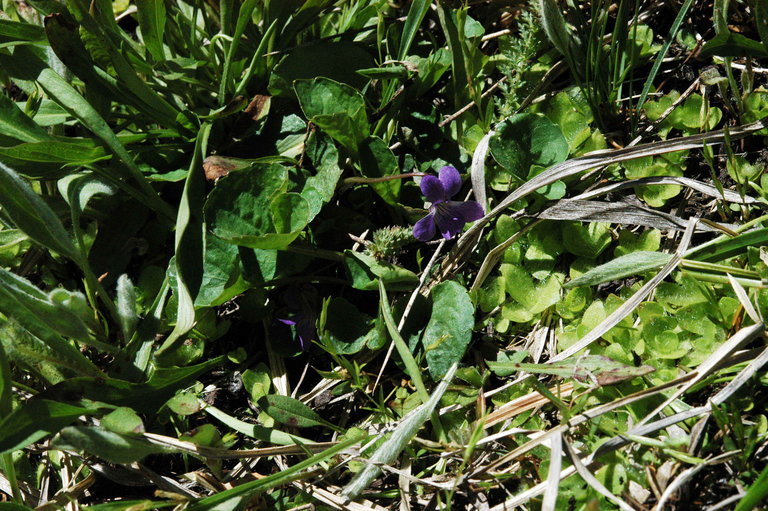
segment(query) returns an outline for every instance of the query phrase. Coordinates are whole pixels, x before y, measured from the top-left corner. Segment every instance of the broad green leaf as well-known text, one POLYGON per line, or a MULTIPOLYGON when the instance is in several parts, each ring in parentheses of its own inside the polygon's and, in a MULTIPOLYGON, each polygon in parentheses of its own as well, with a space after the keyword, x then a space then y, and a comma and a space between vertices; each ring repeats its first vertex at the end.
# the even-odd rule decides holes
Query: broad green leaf
POLYGON ((280 62, 270 76, 269 90, 273 95, 293 97, 294 93, 292 86, 294 81, 322 77, 360 89, 364 87, 368 80, 356 71, 372 67, 375 63, 370 54, 359 45, 348 41, 326 41, 298 46, 291 50, 280 62))
POLYGON ((248 170, 234 172, 219 181, 213 191, 209 195, 204 208, 208 226, 216 236, 235 244, 256 248, 277 248, 269 246, 271 241, 268 235, 276 233, 270 205, 277 196, 285 191, 288 185, 288 172, 286 168, 278 164, 257 165, 248 170))
POLYGON ((310 136, 305 149, 306 155, 314 165, 316 173, 307 179, 301 194, 306 199, 309 206, 309 221, 315 218, 322 208, 334 195, 338 181, 343 171, 338 162, 339 157, 337 149, 330 138, 316 131, 310 136))
MULTIPOLYGON (((360 170, 362 175, 371 178, 377 178, 399 174, 399 167, 396 158, 385 142, 380 137, 368 137, 359 148, 360 170)), ((387 203, 394 205, 398 204, 399 193, 401 185, 401 179, 392 180, 376 183, 372 183, 371 186, 387 203)))
POLYGON ((338 354, 354 354, 361 350, 366 343, 367 335, 371 329, 371 317, 363 313, 353 304, 343 298, 335 297, 329 301, 325 310, 326 320, 324 325, 325 333, 323 340, 324 344, 338 354))
POLYGON ((325 420, 318 414, 308 406, 294 398, 288 396, 278 395, 268 395, 259 400, 259 405, 263 410, 267 414, 279 423, 293 427, 305 427, 322 426, 337 430, 336 426, 325 420))
POLYGON ((518 180, 525 180, 539 172, 532 167, 536 166, 542 170, 566 159, 569 151, 568 143, 557 125, 545 117, 540 115, 526 113, 516 115, 501 123, 496 129, 496 133, 491 139, 489 145, 491 153, 496 161, 510 173, 497 175, 492 184, 497 189, 506 191, 510 185, 515 183, 514 178, 518 180))
POLYGON ((146 0, 137 0, 136 3, 138 20, 143 42, 155 61, 160 62, 164 60, 165 56, 163 46, 163 39, 166 20, 166 10, 164 1, 146 0))
POLYGON ((141 433, 145 431, 142 419, 138 416, 134 410, 128 407, 120 407, 101 418, 100 425, 110 431, 120 434, 124 434, 141 433))
POLYGON ((270 203, 270 209, 274 226, 277 233, 284 234, 298 233, 308 224, 309 218, 309 204, 299 193, 281 193, 272 199, 270 203))
POLYGON ((54 448, 81 451, 94 455, 111 463, 122 464, 129 464, 140 460, 149 455, 166 452, 163 448, 144 440, 115 432, 100 427, 70 426, 62 429, 59 434, 51 443, 54 448))
POLYGON ((337 141, 354 155, 358 153, 360 145, 368 137, 370 129, 365 108, 365 102, 361 94, 352 87, 324 78, 317 78, 310 80, 295 80, 294 87, 302 109, 308 119, 337 141))
POLYGON ((563 244, 568 251, 575 255, 592 259, 596 258, 608 247, 611 242, 610 226, 606 223, 597 222, 593 222, 585 224, 581 222, 565 222, 563 226, 563 244))
POLYGON ((474 323, 474 307, 466 290, 459 283, 448 281, 437 285, 432 289, 431 296, 433 301, 432 314, 422 337, 422 343, 425 349, 430 374, 435 381, 443 377, 451 366, 460 361, 463 357, 470 340, 474 323))
POLYGON ((99 408, 95 403, 84 405, 75 405, 34 397, 13 411, 0 422, 0 430, 4 431, 0 439, 0 454, 10 452, 21 449, 48 436, 57 432, 62 428, 74 422, 82 415, 92 415, 98 412, 99 408))
POLYGON ((205 250, 203 264, 203 275, 199 291, 194 302, 196 307, 207 307, 220 305, 246 290, 249 284, 241 277, 239 250, 237 246, 222 240, 206 232, 205 239, 205 250))
POLYGON ((31 142, 8 147, 0 147, 0 156, 8 164, 24 175, 37 179, 43 178, 49 179, 58 177, 69 172, 68 166, 79 165, 87 165, 102 160, 112 158, 103 148, 90 140, 76 141, 57 139, 53 139, 43 142, 31 142))
POLYGON ((64 228, 58 217, 42 199, 39 195, 10 168, 0 162, 0 205, 11 220, 34 241, 54 251, 71 259, 79 264, 83 262, 83 257, 73 243, 69 234, 64 228))
POLYGON ((200 402, 195 394, 188 392, 183 392, 178 394, 177 394, 167 401, 166 405, 171 411, 182 416, 191 415, 201 410, 200 402))
POLYGON ((568 288, 579 286, 590 286, 620 279, 630 276, 661 268, 673 257, 669 254, 657 252, 637 251, 621 256, 590 270, 578 277, 566 283, 563 287, 568 288))
POLYGON ((382 280, 388 289, 406 291, 412 289, 418 282, 418 277, 411 271, 388 262, 380 261, 369 255, 345 250, 344 262, 352 280, 352 285, 355 289, 368 290, 378 290, 378 279, 382 280))

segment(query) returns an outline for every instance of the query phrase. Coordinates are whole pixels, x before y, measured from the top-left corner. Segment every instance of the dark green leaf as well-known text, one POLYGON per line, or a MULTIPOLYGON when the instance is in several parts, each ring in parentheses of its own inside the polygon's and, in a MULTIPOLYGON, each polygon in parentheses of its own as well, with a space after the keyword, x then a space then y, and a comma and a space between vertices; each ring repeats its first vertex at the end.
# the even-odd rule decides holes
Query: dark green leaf
POLYGON ((715 56, 726 57, 764 57, 768 56, 768 50, 760 43, 742 35, 726 30, 717 35, 712 39, 703 45, 698 55, 703 58, 715 56))
MULTIPOLYGON (((495 135, 491 139, 489 145, 491 153, 497 162, 518 179, 524 180, 530 177, 532 173, 532 166, 546 168, 563 161, 567 158, 569 150, 568 144, 559 127, 543 116, 525 113, 516 115, 502 123, 497 127, 495 135)), ((508 185, 510 177, 504 178, 500 176, 497 180, 497 187, 508 185)))
MULTIPOLYGON (((399 167, 396 158, 385 142, 380 137, 369 137, 359 148, 360 169, 363 176, 371 178, 377 178, 399 174, 399 167)), ((397 205, 401 183, 401 179, 393 179, 393 180, 376 183, 370 185, 385 201, 393 205, 397 205)))
POLYGON ((352 286, 357 289, 366 290, 378 290, 378 279, 382 280, 388 289, 406 291, 412 289, 418 282, 418 277, 411 271, 388 262, 376 260, 373 256, 351 251, 345 251, 345 264, 352 280, 352 286))
POLYGON ((278 395, 269 395, 259 400, 259 406, 271 417, 279 423, 293 427, 303 427, 324 426, 335 430, 337 427, 325 420, 313 410, 301 402, 288 396, 278 395))
POLYGON ((317 78, 310 80, 298 80, 294 82, 294 87, 303 111, 308 119, 354 154, 357 154, 360 144, 368 137, 370 129, 365 108, 365 102, 361 94, 350 86, 324 78, 317 78))
POLYGON ((433 302, 432 315, 423 334, 422 343, 425 349, 430 374, 435 381, 443 377, 451 366, 461 360, 469 344, 474 323, 474 307, 466 290, 459 283, 448 281, 437 285, 433 288, 431 295, 433 302))
POLYGON ((269 89, 272 94, 278 96, 294 96, 292 85, 295 80, 311 79, 317 77, 324 77, 350 86, 356 89, 364 87, 367 80, 356 71, 373 66, 374 61, 370 54, 357 44, 345 41, 337 42, 320 42, 296 47, 276 66, 273 73, 270 77, 269 89))

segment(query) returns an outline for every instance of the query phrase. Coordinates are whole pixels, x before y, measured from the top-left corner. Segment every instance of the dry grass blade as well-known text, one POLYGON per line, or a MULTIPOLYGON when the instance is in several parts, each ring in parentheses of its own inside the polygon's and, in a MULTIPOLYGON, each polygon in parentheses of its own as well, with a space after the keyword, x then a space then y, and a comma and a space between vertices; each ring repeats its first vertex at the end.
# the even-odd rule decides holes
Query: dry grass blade
POLYGON ((585 411, 574 417, 566 423, 555 427, 508 453, 492 463, 477 470, 473 476, 485 473, 489 473, 508 463, 541 444, 557 432, 563 432, 570 428, 578 425, 623 406, 652 396, 683 384, 691 378, 687 375, 655 387, 634 393, 630 395, 585 411))
POLYGON ((687 249, 696 224, 696 219, 691 219, 675 255, 658 273, 644 285, 631 297, 584 337, 565 350, 549 360, 550 363, 566 359, 582 350, 601 337, 635 309, 679 264, 683 254, 687 249))
POLYGON ((607 499, 615 503, 621 509, 625 511, 635 511, 632 507, 609 491, 588 469, 582 462, 578 454, 570 443, 564 438, 563 443, 566 453, 572 462, 575 469, 584 480, 594 489, 607 499))
POLYGON ((562 434, 559 430, 550 438, 550 464, 547 479, 547 485, 541 507, 541 511, 555 511, 559 486, 562 461, 562 449, 563 441, 562 434))
POLYGON ((727 274, 729 281, 734 290, 736 295, 745 311, 752 321, 756 323, 762 323, 762 319, 760 313, 754 307, 748 296, 746 291, 742 285, 730 274, 727 274))
POLYGON ((364 499, 359 502, 352 502, 349 498, 342 496, 340 488, 332 488, 336 491, 332 491, 304 481, 294 481, 292 485, 326 505, 334 509, 341 511, 386 511, 386 508, 364 499))
MULTIPOLYGON (((484 418, 484 428, 487 429, 499 423, 510 419, 524 412, 549 403, 549 400, 538 392, 534 391, 511 401, 498 408, 484 418)), ((561 398, 567 398, 573 393, 573 383, 565 383, 560 385, 550 388, 551 392, 561 398)))
POLYGON ((753 197, 747 195, 741 196, 740 194, 730 190, 723 190, 722 195, 716 187, 691 178, 670 176, 654 176, 615 183, 588 191, 572 198, 571 200, 585 200, 623 189, 637 186, 658 185, 675 185, 684 186, 708 196, 721 200, 741 204, 757 204, 759 201, 753 197))
MULTIPOLYGON (((563 179, 597 167, 645 157, 699 148, 706 144, 723 143, 726 136, 722 130, 707 133, 655 142, 622 149, 599 151, 563 162, 544 171, 525 183, 510 194, 486 215, 470 227, 459 240, 442 265, 441 272, 434 280, 440 281, 448 276, 475 245, 484 226, 516 201, 542 187, 563 179)), ((730 140, 741 139, 768 126, 768 119, 761 120, 729 130, 728 136, 730 140)))
MULTIPOLYGON (((685 230, 687 222, 685 219, 660 211, 639 205, 622 202, 611 202, 568 199, 560 201, 538 214, 538 218, 553 220, 570 220, 647 226, 661 230, 685 230)), ((697 230, 714 232, 720 231, 706 224, 702 223, 697 226, 697 230)))
POLYGON ((759 323, 742 329, 722 344, 693 371, 695 375, 691 380, 682 387, 676 391, 660 405, 651 412, 638 423, 639 426, 645 424, 668 406, 686 392, 694 385, 706 377, 727 357, 745 343, 753 339, 759 335, 764 331, 764 325, 759 323))
POLYGON ((492 130, 481 139, 476 148, 474 153, 470 170, 470 174, 473 193, 476 201, 485 208, 487 205, 486 182, 485 175, 485 162, 489 149, 489 144, 491 137, 496 133, 492 130))

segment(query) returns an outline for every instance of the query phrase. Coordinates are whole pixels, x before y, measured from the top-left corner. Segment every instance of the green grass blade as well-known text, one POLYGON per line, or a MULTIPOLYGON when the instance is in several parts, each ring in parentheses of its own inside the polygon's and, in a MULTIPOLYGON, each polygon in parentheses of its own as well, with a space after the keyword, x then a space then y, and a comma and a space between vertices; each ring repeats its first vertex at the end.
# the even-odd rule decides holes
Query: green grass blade
MULTIPOLYGON (((647 77, 640 95, 633 110, 639 114, 648 95, 655 79, 660 69, 667 52, 672 44, 675 40, 675 36, 683 22, 687 13, 694 0, 685 0, 680 9, 671 27, 668 35, 664 44, 655 57, 654 63, 647 77)), ((632 124, 633 122, 632 130, 635 131, 638 118, 637 114, 633 116, 632 124)))
POLYGON ((757 479, 751 487, 747 491, 743 498, 739 502, 734 511, 749 511, 755 509, 757 509, 760 504, 768 495, 768 466, 762 470, 762 471, 757 479))
POLYGON ((423 20, 427 13, 432 2, 431 0, 414 0, 411 4, 403 29, 402 35, 400 39, 400 45, 398 51, 398 59, 403 60, 407 57, 409 50, 415 39, 418 30, 423 20))
POLYGON ((251 16, 256 4, 256 0, 246 0, 242 5, 239 11, 235 31, 229 45, 225 59, 219 87, 218 100, 219 106, 223 106, 227 101, 227 90, 232 80, 231 76, 231 65, 243 34, 249 23, 251 23, 251 16))
POLYGON ((0 135, 11 137, 23 142, 41 142, 50 140, 54 138, 28 116, 9 98, 3 94, 0 97, 0 135))
POLYGON ((380 305, 387 329, 403 362, 406 367, 406 371, 411 378, 423 402, 429 401, 429 394, 422 379, 420 369, 406 343, 402 338, 394 320, 387 296, 383 280, 379 279, 380 305))
POLYGON ((138 21, 141 31, 142 37, 147 49, 154 59, 158 62, 165 60, 165 54, 163 46, 163 41, 167 12, 166 14, 165 2, 161 0, 136 0, 138 21))
POLYGON ((76 247, 57 215, 53 211, 14 170, 0 162, 0 205, 16 226, 37 243, 80 264, 83 260, 83 256, 76 247))

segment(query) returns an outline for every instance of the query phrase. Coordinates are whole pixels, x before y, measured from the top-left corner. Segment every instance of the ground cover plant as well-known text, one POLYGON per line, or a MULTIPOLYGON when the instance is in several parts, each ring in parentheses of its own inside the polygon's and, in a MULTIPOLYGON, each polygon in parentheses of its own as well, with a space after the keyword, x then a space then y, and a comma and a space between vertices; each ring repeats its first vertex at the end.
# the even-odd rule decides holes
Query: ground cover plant
POLYGON ((4 0, 0 19, 0 511, 91 509, 95 511, 288 509, 543 509, 757 509, 768 493, 768 382, 764 319, 768 311, 768 154, 768 7, 762 0, 576 1, 172 0, 4 0))

